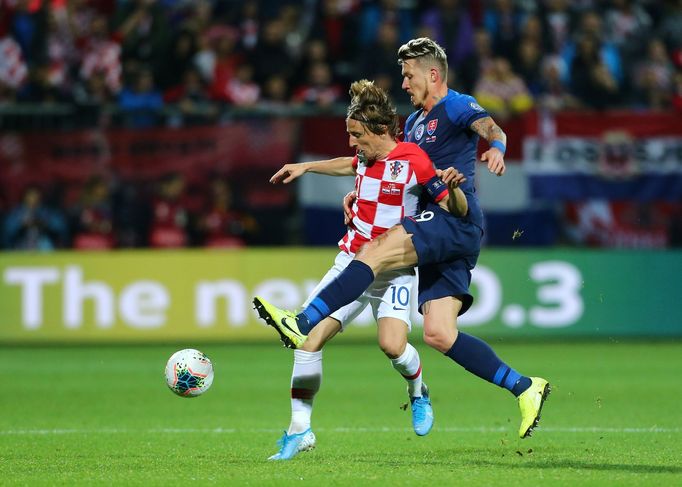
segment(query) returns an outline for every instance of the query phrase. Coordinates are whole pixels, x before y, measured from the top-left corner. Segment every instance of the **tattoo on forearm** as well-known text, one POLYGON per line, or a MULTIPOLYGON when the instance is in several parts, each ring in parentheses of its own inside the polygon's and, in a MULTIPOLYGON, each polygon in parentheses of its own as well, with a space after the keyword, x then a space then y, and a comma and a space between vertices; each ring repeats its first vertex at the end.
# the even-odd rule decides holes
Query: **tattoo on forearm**
POLYGON ((491 126, 493 127, 490 127, 488 140, 502 140, 506 139, 504 132, 503 132, 499 126, 495 125, 491 126))
POLYGON ((475 121, 471 124, 471 129, 489 142, 495 140, 499 140, 506 144, 506 135, 502 129, 489 117, 485 117, 475 121))

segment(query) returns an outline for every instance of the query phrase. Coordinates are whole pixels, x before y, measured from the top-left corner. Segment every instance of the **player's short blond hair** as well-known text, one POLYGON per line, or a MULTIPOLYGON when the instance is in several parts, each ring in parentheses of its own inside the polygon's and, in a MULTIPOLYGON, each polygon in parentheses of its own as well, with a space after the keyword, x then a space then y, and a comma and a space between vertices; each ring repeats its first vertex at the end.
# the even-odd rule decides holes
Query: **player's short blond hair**
POLYGON ((371 81, 364 79, 352 83, 349 92, 352 99, 347 111, 347 118, 359 121, 369 130, 377 135, 381 135, 387 133, 394 138, 400 136, 400 129, 399 118, 395 107, 392 103, 387 93, 381 88, 377 86, 371 81))
POLYGON ((416 59, 421 65, 426 67, 435 66, 439 69, 441 77, 444 81, 447 81, 448 65, 447 56, 443 48, 437 43, 431 39, 426 37, 421 37, 409 41, 401 46, 398 51, 398 63, 402 65, 406 61, 410 59, 416 59))

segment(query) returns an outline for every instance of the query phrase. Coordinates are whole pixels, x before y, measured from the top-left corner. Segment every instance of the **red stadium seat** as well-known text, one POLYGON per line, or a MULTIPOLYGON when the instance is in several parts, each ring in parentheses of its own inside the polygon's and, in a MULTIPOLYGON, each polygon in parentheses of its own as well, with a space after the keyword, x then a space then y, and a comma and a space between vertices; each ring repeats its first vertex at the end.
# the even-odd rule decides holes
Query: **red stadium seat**
POLYGON ((241 238, 237 237, 223 236, 217 237, 211 237, 206 241, 205 246, 211 248, 240 248, 245 246, 245 242, 241 238))
POLYGON ((95 233, 80 233, 75 236, 73 243, 73 248, 81 250, 104 250, 113 248, 113 240, 111 236, 95 233))
POLYGON ((185 246, 187 242, 187 237, 184 231, 178 228, 172 227, 157 227, 152 230, 150 237, 150 246, 157 248, 180 248, 185 246))

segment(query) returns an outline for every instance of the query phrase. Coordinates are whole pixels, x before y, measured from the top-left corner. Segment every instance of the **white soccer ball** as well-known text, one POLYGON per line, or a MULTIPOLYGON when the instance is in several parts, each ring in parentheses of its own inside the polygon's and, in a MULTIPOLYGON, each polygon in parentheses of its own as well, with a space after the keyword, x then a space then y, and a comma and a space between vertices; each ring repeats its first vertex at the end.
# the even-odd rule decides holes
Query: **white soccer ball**
POLYGON ((195 349, 184 349, 174 353, 169 359, 166 365, 165 372, 166 382, 169 388, 176 394, 182 397, 195 397, 201 395, 209 389, 213 381, 214 374, 212 362, 206 355, 195 349))

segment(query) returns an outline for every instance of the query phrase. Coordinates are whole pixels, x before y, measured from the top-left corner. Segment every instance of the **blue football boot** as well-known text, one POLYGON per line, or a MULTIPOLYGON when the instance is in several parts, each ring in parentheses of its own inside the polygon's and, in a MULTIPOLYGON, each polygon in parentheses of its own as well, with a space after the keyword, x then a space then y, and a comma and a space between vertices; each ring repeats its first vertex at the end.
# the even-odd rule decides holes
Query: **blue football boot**
POLYGON ((286 431, 277 443, 280 449, 277 453, 268 458, 271 460, 289 460, 300 452, 311 450, 315 447, 316 438, 310 427, 307 430, 301 433, 297 434, 288 435, 286 431))
POLYGON ((426 384, 422 384, 422 397, 410 397, 412 416, 413 429, 418 436, 425 436, 431 431, 434 421, 434 415, 429 395, 429 391, 426 384))

